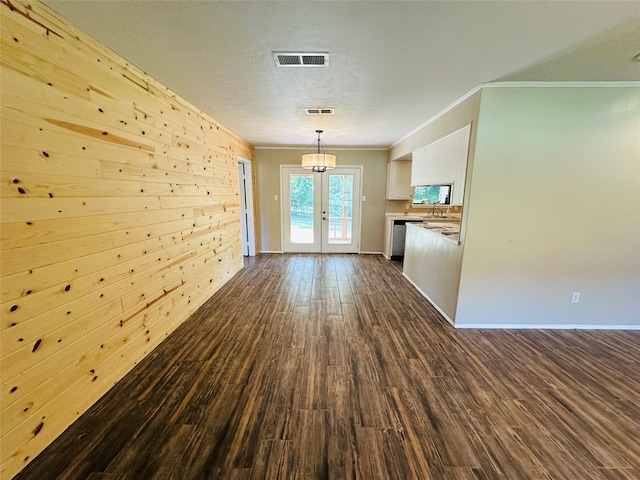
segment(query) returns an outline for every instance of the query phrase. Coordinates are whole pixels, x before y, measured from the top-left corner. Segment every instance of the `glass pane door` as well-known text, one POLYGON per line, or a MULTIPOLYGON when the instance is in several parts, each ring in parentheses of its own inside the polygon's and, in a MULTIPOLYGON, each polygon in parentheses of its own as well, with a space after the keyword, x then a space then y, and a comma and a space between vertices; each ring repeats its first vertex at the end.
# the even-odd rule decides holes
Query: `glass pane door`
POLYGON ((329 174, 328 219, 328 236, 327 240, 329 244, 351 244, 353 239, 353 225, 352 221, 353 197, 353 175, 347 175, 329 174))
POLYGON ((311 173, 299 167, 283 166, 281 170, 283 252, 298 252, 357 253, 359 249, 360 223, 360 187, 362 167, 339 167, 327 173, 311 173))
POLYGON ((360 195, 362 167, 339 167, 323 174, 324 178, 322 185, 323 228, 322 239, 322 252, 333 253, 358 253, 360 238, 360 195))
POLYGON ((303 244, 314 244, 314 179, 312 174, 306 175, 299 175, 293 174, 289 176, 289 199, 290 213, 289 217, 290 239, 290 243, 303 244))
POLYGON ((322 217, 321 212, 321 177, 299 167, 283 166, 281 172, 282 216, 283 252, 321 252, 321 243, 322 217))

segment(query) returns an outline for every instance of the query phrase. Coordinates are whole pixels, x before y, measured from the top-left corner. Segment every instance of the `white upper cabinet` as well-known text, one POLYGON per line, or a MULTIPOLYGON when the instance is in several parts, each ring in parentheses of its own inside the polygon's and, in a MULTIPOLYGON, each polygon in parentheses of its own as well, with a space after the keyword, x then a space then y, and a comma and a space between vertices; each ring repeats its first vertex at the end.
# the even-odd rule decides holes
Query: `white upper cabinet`
POLYGON ((449 134, 414 152, 412 157, 411 186, 427 185, 453 184, 453 190, 452 205, 462 205, 463 199, 471 125, 469 124, 449 134))
POLYGON ((387 168, 387 181, 386 198, 390 200, 407 200, 412 198, 413 193, 413 189, 411 185, 411 162, 405 161, 397 161, 388 163, 387 168))

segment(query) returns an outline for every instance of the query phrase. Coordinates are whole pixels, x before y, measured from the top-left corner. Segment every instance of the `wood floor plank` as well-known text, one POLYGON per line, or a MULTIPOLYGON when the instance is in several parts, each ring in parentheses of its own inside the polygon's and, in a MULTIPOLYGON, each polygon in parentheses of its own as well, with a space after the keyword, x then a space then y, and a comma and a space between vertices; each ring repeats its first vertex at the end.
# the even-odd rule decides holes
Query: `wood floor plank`
POLYGON ((421 418, 421 409, 419 405, 410 395, 407 391, 393 388, 387 391, 396 416, 394 423, 396 432, 402 437, 404 443, 403 447, 411 474, 411 478, 431 479, 436 478, 435 474, 440 471, 441 461, 440 456, 432 437, 425 434, 424 422, 421 418))
POLYGON ((341 304, 351 304, 355 302, 349 281, 343 278, 337 281, 337 286, 340 298, 341 304))
POLYGON ((355 438, 356 472, 356 477, 364 479, 375 478, 387 479, 390 478, 387 474, 386 467, 383 461, 383 456, 382 433, 380 429, 359 426, 355 428, 355 438))
POLYGON ((325 300, 326 304, 326 311, 328 315, 341 315, 342 313, 340 295, 338 287, 334 287, 326 288, 324 296, 321 300, 325 300))
POLYGON ((305 348, 304 357, 299 367, 296 382, 298 395, 294 404, 294 408, 303 409, 313 409, 315 410, 327 408, 327 395, 328 391, 327 376, 328 361, 327 356, 327 346, 325 337, 311 336, 305 341, 305 348))
POLYGON ((188 362, 188 365, 178 364, 164 377, 161 388, 163 400, 155 403, 156 407, 153 412, 120 449, 105 471, 111 473, 125 472, 139 478, 148 478, 153 475, 157 462, 147 461, 147 457, 154 458, 158 451, 168 448, 172 443, 172 435, 167 435, 167 418, 170 417, 199 371, 200 362, 188 362), (155 443, 158 438, 162 439, 160 444, 156 446, 153 450, 149 450, 149 446, 155 443))
POLYGON ((324 333, 327 340, 327 360, 329 366, 345 366, 347 363, 345 323, 342 315, 326 315, 325 320, 324 333))
POLYGON ((464 480, 473 479, 636 480, 640 473, 640 332, 454 330, 402 275, 401 265, 373 255, 274 254, 245 259, 245 267, 18 475, 16 479, 263 479, 381 479, 464 480))
MULTIPOLYGON (((155 455, 151 456, 145 460, 145 466, 154 468, 153 472, 148 470, 140 474, 139 478, 173 478, 180 477, 180 466, 183 457, 189 444, 189 440, 197 426, 188 424, 178 424, 180 425, 170 426, 171 431, 166 435, 167 441, 156 451, 155 455)), ((127 476, 131 477, 130 472, 127 476)), ((126 471, 129 472, 129 466, 126 471)))
POLYGON ((258 452, 254 466, 251 470, 250 477, 244 477, 252 480, 277 480, 290 478, 292 471, 292 463, 290 455, 292 441, 288 440, 262 440, 260 444, 258 452))
POLYGON ((292 440, 297 447, 291 450, 292 460, 296 477, 306 479, 323 479, 328 478, 328 418, 329 414, 328 410, 305 409, 296 409, 292 424, 292 440))
POLYGON ((269 440, 288 440, 287 434, 294 410, 294 405, 298 400, 299 393, 297 382, 301 360, 304 356, 301 348, 282 349, 280 362, 274 368, 276 377, 270 386, 271 389, 263 417, 260 421, 261 438, 269 440))
POLYGON ((330 414, 328 428, 328 468, 329 478, 337 478, 352 479, 356 478, 356 473, 354 459, 354 424, 353 407, 350 403, 351 391, 347 367, 329 367, 328 369, 328 384, 330 389, 328 393, 328 410, 330 414))
POLYGON ((518 436, 522 438, 522 443, 526 445, 531 453, 537 458, 540 463, 544 463, 547 471, 551 478, 564 478, 575 479, 579 478, 588 479, 602 479, 597 470, 591 469, 582 462, 575 462, 573 456, 558 445, 555 440, 543 426, 531 424, 526 424, 516 428, 518 436))

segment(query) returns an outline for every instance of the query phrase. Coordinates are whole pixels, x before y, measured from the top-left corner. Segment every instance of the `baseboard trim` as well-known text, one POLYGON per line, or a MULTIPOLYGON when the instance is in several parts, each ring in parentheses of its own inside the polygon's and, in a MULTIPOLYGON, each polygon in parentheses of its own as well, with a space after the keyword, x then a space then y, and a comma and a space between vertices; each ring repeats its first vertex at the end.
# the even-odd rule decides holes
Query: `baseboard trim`
POLYGON ((461 324, 455 325, 455 329, 536 329, 540 330, 553 329, 580 330, 640 330, 640 325, 605 325, 571 324, 461 324))
MULTIPOLYGON (((364 252, 359 252, 359 254, 376 255, 385 255, 381 252, 370 251, 366 251, 364 252)), ((281 251, 259 251, 260 254, 282 254, 285 252, 281 251)))

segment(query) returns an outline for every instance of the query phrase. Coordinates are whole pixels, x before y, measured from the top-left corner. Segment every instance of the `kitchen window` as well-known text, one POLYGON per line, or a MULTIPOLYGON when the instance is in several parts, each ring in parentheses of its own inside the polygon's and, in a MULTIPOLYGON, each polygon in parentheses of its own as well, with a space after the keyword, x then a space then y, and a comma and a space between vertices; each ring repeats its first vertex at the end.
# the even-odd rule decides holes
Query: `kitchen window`
POLYGON ((419 205, 427 205, 437 203, 444 205, 448 205, 451 203, 452 193, 452 184, 445 184, 443 185, 434 185, 416 186, 415 188, 413 200, 412 202, 414 206, 419 205))

